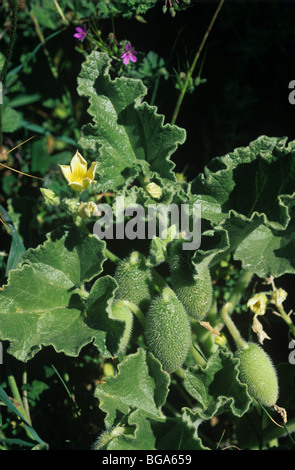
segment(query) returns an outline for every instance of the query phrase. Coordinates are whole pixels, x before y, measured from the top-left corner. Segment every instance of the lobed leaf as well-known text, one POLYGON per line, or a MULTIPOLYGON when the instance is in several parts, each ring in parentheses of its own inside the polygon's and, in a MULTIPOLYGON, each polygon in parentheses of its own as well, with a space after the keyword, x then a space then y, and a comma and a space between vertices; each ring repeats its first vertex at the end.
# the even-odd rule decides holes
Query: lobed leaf
POLYGON ((100 400, 100 409, 106 413, 105 423, 107 429, 115 424, 117 416, 127 415, 134 408, 142 411, 144 415, 156 419, 162 419, 163 415, 161 409, 166 400, 168 388, 170 382, 169 375, 163 371, 159 361, 140 347, 135 354, 129 354, 118 367, 118 372, 116 376, 106 377, 103 383, 98 386, 95 392, 95 396, 100 400))
POLYGON ((107 311, 117 285, 114 279, 108 276, 98 278, 93 285, 88 298, 84 299, 83 283, 92 279, 100 274, 105 257, 104 252, 105 243, 94 236, 82 234, 76 227, 58 229, 49 235, 43 245, 25 252, 18 267, 10 271, 8 282, 0 291, 0 339, 10 341, 10 353, 20 360, 25 361, 29 360, 44 346, 53 346, 57 352, 63 352, 70 356, 77 356, 83 346, 93 341, 102 353, 108 356, 116 353, 116 348, 123 333, 124 323, 109 318, 107 311), (107 335, 111 330, 111 338, 107 335), (108 350, 107 343, 112 350, 108 350))
MULTIPOLYGON (((295 162, 295 141, 287 143, 287 138, 280 138, 261 136, 246 147, 237 148, 233 152, 221 157, 212 160, 202 174, 198 175, 191 183, 191 192, 194 202, 202 205, 202 218, 208 220, 212 225, 213 229, 223 229, 227 234, 229 242, 228 248, 224 253, 233 252, 235 259, 242 262, 243 267, 252 271, 262 278, 271 275, 278 277, 284 273, 295 273, 294 240, 294 234, 295 162)), ((217 262, 218 256, 213 260, 217 262)))
POLYGON ((234 357, 232 353, 218 349, 208 360, 207 367, 204 369, 199 366, 189 367, 185 372, 184 381, 184 385, 187 391, 197 402, 193 413, 195 417, 205 420, 211 419, 212 417, 230 410, 236 416, 240 417, 248 410, 252 400, 248 394, 246 385, 241 383, 238 377, 238 367, 239 360, 234 357))
POLYGON ((173 172, 174 164, 168 159, 176 149, 178 145, 184 142, 186 135, 185 131, 174 125, 164 124, 164 116, 156 114, 157 108, 142 101, 147 91, 141 80, 124 77, 116 77, 113 81, 109 73, 111 61, 107 54, 94 51, 87 58, 83 65, 78 80, 78 94, 87 98, 90 104, 88 112, 92 118, 92 122, 83 126, 80 144, 83 148, 98 151, 98 157, 99 165, 97 175, 100 190, 105 191, 109 190, 114 191, 125 188, 139 175, 150 175, 157 173, 163 178, 175 181, 175 177, 173 172))

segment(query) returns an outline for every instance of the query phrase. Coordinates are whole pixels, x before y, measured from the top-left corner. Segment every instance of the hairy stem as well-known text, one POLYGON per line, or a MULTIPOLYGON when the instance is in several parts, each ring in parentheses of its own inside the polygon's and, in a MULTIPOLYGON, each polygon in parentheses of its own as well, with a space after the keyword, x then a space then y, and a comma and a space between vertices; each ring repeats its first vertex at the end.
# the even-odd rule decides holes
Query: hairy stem
POLYGON ((143 328, 145 328, 145 317, 142 311, 133 303, 127 300, 123 300, 124 304, 129 308, 136 317, 140 323, 143 328))
POLYGON ((236 344, 242 348, 245 349, 247 348, 247 342, 242 338, 240 333, 236 326, 228 314, 228 312, 232 309, 232 305, 229 301, 223 306, 222 310, 221 315, 224 322, 228 329, 236 344))

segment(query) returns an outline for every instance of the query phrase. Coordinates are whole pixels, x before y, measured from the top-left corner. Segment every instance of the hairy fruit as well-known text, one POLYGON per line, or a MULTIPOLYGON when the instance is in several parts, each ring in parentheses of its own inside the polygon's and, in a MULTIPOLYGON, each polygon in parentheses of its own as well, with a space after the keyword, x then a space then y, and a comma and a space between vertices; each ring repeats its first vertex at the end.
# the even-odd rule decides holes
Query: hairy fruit
POLYGON ((133 303, 143 311, 146 311, 151 301, 151 293, 152 275, 150 270, 146 265, 144 256, 135 250, 130 256, 119 262, 114 277, 118 284, 118 288, 115 294, 115 299, 127 300, 133 303))
POLYGON ((263 405, 267 406, 271 406, 275 405, 278 398, 279 389, 276 371, 269 356, 258 344, 252 343, 246 343, 244 347, 239 348, 236 354, 240 361, 239 369, 241 381, 247 385, 249 393, 253 398, 263 405))
POLYGON ((182 249, 182 242, 178 241, 171 245, 169 252, 169 264, 171 276, 171 283, 174 291, 184 307, 188 315, 194 319, 201 320, 205 318, 210 307, 211 307, 213 295, 211 275, 210 274, 209 268, 205 268, 200 275, 195 275, 193 272, 193 267, 189 260, 187 251, 182 249))
POLYGON ((148 347, 153 354, 161 363, 165 371, 169 373, 173 372, 181 366, 185 360, 187 356, 191 342, 191 332, 188 318, 183 306, 171 289, 167 287, 163 290, 162 294, 155 297, 152 301, 147 313, 145 335, 148 347))

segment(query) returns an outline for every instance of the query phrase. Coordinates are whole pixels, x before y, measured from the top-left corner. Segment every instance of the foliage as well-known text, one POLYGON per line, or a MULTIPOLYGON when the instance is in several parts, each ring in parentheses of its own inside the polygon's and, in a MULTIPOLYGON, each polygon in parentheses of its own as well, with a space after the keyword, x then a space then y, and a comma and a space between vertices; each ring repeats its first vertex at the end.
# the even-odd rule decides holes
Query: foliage
MULTIPOLYGON (((0 302, 0 338, 3 345, 5 376, 1 378, 0 397, 4 410, 0 435, 2 449, 176 450, 212 450, 230 445, 247 449, 294 448, 294 367, 288 359, 290 341, 295 335, 293 317, 287 313, 293 297, 285 279, 294 281, 294 172, 295 137, 269 136, 259 130, 257 136, 209 160, 201 171, 187 174, 178 167, 176 156, 186 144, 189 131, 169 121, 160 108, 163 84, 176 95, 197 94, 207 80, 199 78, 211 50, 202 61, 197 77, 185 80, 193 65, 172 74, 176 70, 159 51, 138 52, 134 39, 116 36, 114 27, 107 36, 104 28, 109 20, 144 26, 144 16, 151 10, 163 15, 156 1, 95 2, 65 0, 57 2, 19 2, 18 27, 26 36, 25 42, 16 37, 14 48, 20 54, 10 62, 4 78, 4 102, 1 106, 1 190, 2 252, 0 302), (173 207, 180 214, 183 207, 188 221, 179 241, 189 246, 187 235, 195 226, 195 207, 201 210, 201 247, 183 251, 185 264, 176 263, 182 287, 192 289, 201 278, 210 301, 202 320, 194 318, 173 292, 175 276, 170 249, 178 232, 170 213, 170 225, 161 231, 164 216, 158 207, 173 207), (237 351, 248 341, 254 341, 270 352, 277 372, 280 391, 278 402, 268 408, 256 399, 247 383, 237 351), (124 65, 122 55, 131 42, 138 59, 124 65), (84 35, 74 39, 75 28, 88 24, 84 35), (59 38, 68 38, 77 48, 67 59, 68 42, 59 38), (102 215, 108 209, 115 216, 107 226, 102 215), (180 350, 181 362, 175 366, 166 366, 180 350), (156 235, 147 237, 150 221, 156 222, 156 235), (147 303, 144 307, 136 301, 139 288, 147 303), (146 334, 152 305, 152 334, 146 334), (140 253, 140 267, 134 267, 134 253, 140 253), (125 277, 117 275, 123 262, 125 277), (46 84, 35 75, 40 70, 46 84), (129 281, 126 290, 120 284, 129 281), (124 227, 123 237, 116 237, 124 227)), ((173 21, 196 6, 173 3, 173 21)), ((6 49, 13 45, 7 35, 0 59, 3 71, 6 49)), ((13 2, 3 2, 2 12, 9 13, 13 2)))

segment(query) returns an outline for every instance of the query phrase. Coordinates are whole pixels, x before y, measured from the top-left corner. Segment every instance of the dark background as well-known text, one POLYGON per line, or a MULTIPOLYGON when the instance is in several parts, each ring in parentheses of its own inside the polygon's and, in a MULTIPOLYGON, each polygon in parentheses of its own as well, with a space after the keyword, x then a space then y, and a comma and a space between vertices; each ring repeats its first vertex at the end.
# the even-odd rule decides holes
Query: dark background
MULTIPOLYGON (((190 166, 189 179, 197 174, 211 158, 222 155, 248 143, 263 134, 270 136, 286 136, 292 141, 295 137, 295 106, 290 104, 288 100, 289 93, 288 84, 295 76, 295 2, 239 2, 226 1, 223 6, 211 31, 194 73, 195 78, 198 73, 198 69, 205 55, 202 76, 207 82, 197 87, 193 93, 185 96, 176 124, 187 130, 187 142, 172 157, 180 171, 187 162, 190 166)), ((191 63, 219 2, 202 2, 196 1, 185 11, 177 13, 175 19, 168 13, 162 14, 161 2, 145 16, 146 24, 139 23, 135 20, 130 21, 116 20, 116 33, 118 37, 127 37, 137 50, 146 52, 152 49, 165 59, 169 58, 173 46, 176 50, 168 66, 169 72, 184 70, 186 61, 191 63), (180 31, 176 44, 176 37, 180 31)), ((162 79, 156 101, 160 113, 166 115, 166 122, 170 121, 177 98, 177 91, 162 79)))

